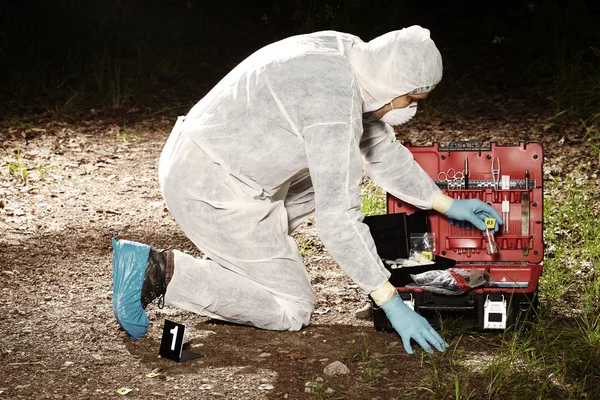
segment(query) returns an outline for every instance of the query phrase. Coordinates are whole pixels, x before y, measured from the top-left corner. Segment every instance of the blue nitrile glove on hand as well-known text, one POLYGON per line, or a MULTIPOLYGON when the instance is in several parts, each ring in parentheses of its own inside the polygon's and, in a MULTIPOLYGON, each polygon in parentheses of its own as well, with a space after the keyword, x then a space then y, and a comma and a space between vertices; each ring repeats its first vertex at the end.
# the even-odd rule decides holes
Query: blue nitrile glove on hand
POLYGON ((430 346, 433 345, 438 351, 442 352, 449 346, 441 337, 430 325, 427 320, 411 309, 405 304, 399 295, 395 295, 394 297, 380 306, 384 311, 388 319, 391 323, 402 339, 405 350, 409 354, 413 354, 413 350, 410 343, 411 338, 415 340, 427 353, 434 353, 430 346))
POLYGON ((496 218, 496 223, 494 230, 496 233, 499 229, 499 225, 503 225, 503 221, 499 213, 492 207, 486 203, 478 199, 472 199, 466 200, 454 199, 445 214, 450 220, 451 225, 455 221, 465 221, 473 225, 480 230, 486 230, 485 218, 496 218))

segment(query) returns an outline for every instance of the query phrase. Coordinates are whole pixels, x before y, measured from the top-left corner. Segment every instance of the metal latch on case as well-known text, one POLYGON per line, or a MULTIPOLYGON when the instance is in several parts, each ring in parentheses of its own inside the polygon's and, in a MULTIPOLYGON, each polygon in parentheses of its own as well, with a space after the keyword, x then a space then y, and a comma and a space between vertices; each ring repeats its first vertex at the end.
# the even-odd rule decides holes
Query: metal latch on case
POLYGON ((414 311, 414 306, 415 302, 412 293, 410 293, 408 297, 408 298, 406 298, 407 296, 406 295, 402 295, 401 297, 403 301, 410 309, 414 311))
POLYGON ((483 329, 506 329, 507 310, 506 301, 504 295, 488 295, 484 303, 484 314, 483 329))

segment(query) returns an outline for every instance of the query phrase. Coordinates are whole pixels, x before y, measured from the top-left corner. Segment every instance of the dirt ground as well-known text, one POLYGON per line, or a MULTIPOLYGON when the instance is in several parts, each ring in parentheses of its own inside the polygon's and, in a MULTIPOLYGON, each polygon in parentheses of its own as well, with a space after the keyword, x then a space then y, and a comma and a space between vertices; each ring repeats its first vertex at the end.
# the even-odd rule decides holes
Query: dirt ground
MULTIPOLYGON (((310 220, 293 235, 305 247, 303 254, 316 296, 316 310, 310 326, 299 332, 273 332, 226 324, 167 307, 161 310, 154 304, 149 307, 150 329, 143 341, 132 341, 119 329, 112 313, 111 237, 140 241, 159 248, 174 248, 199 254, 178 228, 163 202, 157 182, 157 159, 177 115, 159 117, 140 113, 105 113, 96 111, 83 114, 73 123, 53 123, 40 116, 27 125, 4 121, 0 132, 3 163, 0 179, 0 320, 0 398, 18 399, 91 398, 286 399, 323 398, 374 399, 431 398, 430 378, 441 356, 406 355, 397 335, 373 330, 372 321, 358 319, 354 312, 366 304, 367 297, 344 275, 320 244, 310 220), (179 364, 158 357, 164 318, 185 324, 192 349, 205 357, 179 364), (323 368, 337 360, 350 368, 347 375, 327 376, 323 368), (29 170, 27 180, 9 173, 10 166, 19 162, 29 170), (133 390, 124 396, 116 392, 122 386, 133 390), (146 376, 155 369, 157 376, 146 376)), ((582 150, 580 130, 576 123, 559 127, 549 122, 553 110, 540 98, 523 99, 518 92, 500 96, 458 99, 443 114, 427 118, 420 116, 399 131, 399 139, 421 144, 462 139, 516 143, 519 139, 540 140, 546 148, 545 177, 560 175, 567 168, 582 167, 584 171, 597 168, 582 150)), ((479 354, 492 353, 499 346, 500 334, 472 334, 463 340, 450 336, 445 338, 454 350, 479 354)), ((485 380, 472 379, 465 390, 485 399, 485 380)))

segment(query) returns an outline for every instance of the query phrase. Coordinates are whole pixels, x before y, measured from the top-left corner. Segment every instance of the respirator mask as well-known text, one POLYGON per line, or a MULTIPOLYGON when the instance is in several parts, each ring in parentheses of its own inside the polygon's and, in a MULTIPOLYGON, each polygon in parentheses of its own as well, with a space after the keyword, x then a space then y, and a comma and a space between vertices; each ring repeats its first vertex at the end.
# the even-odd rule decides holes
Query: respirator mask
POLYGON ((398 109, 393 109, 393 103, 390 103, 392 107, 392 110, 386 113, 380 120, 389 125, 394 126, 398 126, 403 124, 407 122, 414 117, 417 111, 417 103, 413 102, 406 107, 398 109))

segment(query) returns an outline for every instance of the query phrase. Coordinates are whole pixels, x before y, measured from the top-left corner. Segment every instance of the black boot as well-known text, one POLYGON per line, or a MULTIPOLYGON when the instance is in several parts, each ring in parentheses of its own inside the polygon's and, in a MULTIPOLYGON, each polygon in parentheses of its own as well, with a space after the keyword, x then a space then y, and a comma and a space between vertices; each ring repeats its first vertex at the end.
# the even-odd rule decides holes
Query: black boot
POLYGON ((166 292, 167 284, 166 280, 167 262, 167 250, 158 250, 151 248, 148 260, 146 265, 146 269, 141 292, 141 303, 144 310, 154 299, 159 298, 158 307, 163 309, 164 303, 164 296, 166 292))

